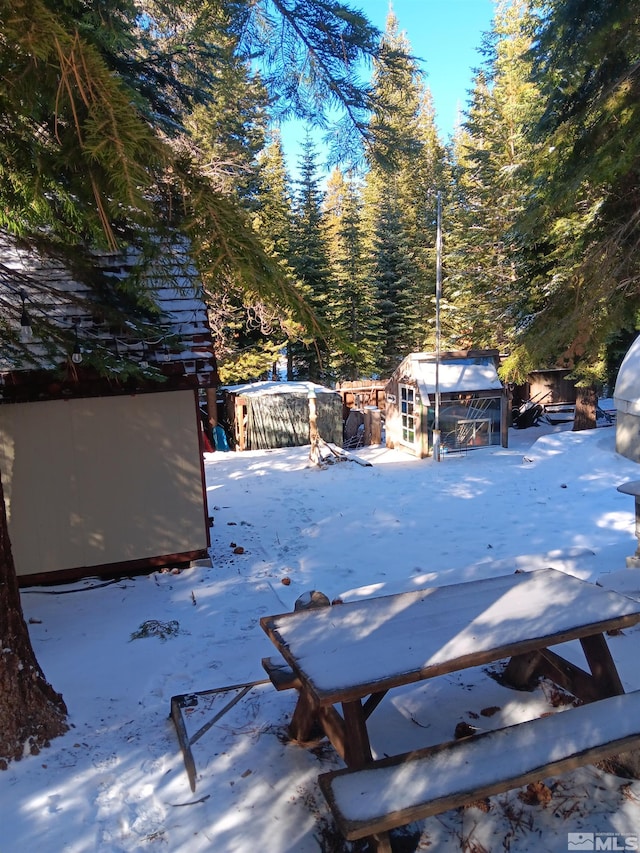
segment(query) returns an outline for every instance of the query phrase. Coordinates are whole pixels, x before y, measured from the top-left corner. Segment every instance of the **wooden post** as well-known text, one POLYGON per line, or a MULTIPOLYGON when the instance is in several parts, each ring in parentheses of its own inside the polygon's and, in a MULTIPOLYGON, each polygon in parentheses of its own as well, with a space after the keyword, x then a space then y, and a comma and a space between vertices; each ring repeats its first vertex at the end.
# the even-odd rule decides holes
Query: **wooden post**
POLYGON ((208 421, 213 430, 218 425, 217 403, 217 389, 209 387, 206 390, 208 421))
POLYGON ((381 412, 378 406, 374 408, 372 412, 371 441, 372 445, 380 445, 382 440, 382 435, 381 412))
POLYGON ((381 416, 380 409, 375 406, 367 406, 364 410, 364 446, 377 445, 381 444, 381 416))
POLYGON ((370 446, 372 442, 372 422, 371 411, 369 407, 366 407, 363 412, 364 426, 364 435, 363 442, 364 446, 370 446))
POLYGON ((316 396, 315 392, 312 388, 308 393, 309 417, 309 432, 310 444, 313 445, 317 442, 318 436, 317 419, 316 396))
POLYGON ((316 400, 316 393, 312 387, 308 392, 309 429, 309 439, 310 446, 309 459, 315 464, 319 465, 322 463, 318 437, 316 400))

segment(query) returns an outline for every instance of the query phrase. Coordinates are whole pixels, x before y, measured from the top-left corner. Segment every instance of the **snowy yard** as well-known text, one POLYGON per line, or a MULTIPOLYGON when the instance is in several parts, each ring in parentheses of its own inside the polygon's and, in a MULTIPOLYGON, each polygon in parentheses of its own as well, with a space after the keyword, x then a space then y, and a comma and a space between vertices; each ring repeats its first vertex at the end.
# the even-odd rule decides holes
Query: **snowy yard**
MULTIPOLYGON (((277 693, 270 684, 255 686, 193 745, 198 787, 192 793, 169 712, 171 696, 264 679, 260 659, 276 652, 259 625, 260 616, 289 611, 302 593, 314 589, 347 600, 550 566, 640 598, 640 579, 624 562, 636 549, 633 498, 616 492, 617 485, 640 476, 638 466, 614 452, 614 428, 577 433, 547 426, 510 432, 510 448, 487 448, 433 462, 377 447, 357 451, 372 467, 343 462, 322 470, 308 466, 308 448, 205 455, 210 515, 214 516, 211 568, 197 568, 105 583, 94 578, 66 586, 24 590, 23 603, 36 653, 46 675, 68 704, 72 729, 39 755, 11 765, 0 777, 0 853, 128 853, 147 850, 174 853, 306 853, 363 849, 340 840, 316 783, 317 774, 342 765, 328 745, 308 750, 286 743, 286 725, 295 703, 294 691, 277 693), (153 619, 165 626, 165 636, 132 636, 153 619)), ((613 833, 605 849, 624 849, 640 836, 640 782, 588 766, 531 791, 512 791, 471 808, 446 812, 394 836, 403 851, 560 851, 595 848, 569 846, 569 833, 613 833)), ((390 692, 370 719, 372 746, 379 756, 451 739, 458 724, 491 729, 538 716, 557 707, 563 697, 547 682, 531 693, 505 689, 479 667, 390 692)), ((626 690, 640 688, 640 625, 608 640, 626 690)), ((206 724, 234 694, 211 695, 184 712, 190 734, 206 724)))

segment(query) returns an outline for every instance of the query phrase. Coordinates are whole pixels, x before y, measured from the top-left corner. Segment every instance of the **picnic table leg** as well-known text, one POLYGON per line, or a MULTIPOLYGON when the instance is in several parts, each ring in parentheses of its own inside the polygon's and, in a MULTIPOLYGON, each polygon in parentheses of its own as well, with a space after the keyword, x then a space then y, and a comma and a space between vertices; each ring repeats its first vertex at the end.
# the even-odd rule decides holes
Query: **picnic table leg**
POLYGON ((345 762, 349 768, 359 768, 372 761, 372 756, 369 738, 366 725, 366 715, 360 700, 342 703, 343 712, 345 737, 345 762))
POLYGON ((528 653, 514 655, 509 661, 502 674, 502 680, 508 685, 520 689, 527 689, 532 687, 537 678, 538 672, 542 659, 539 651, 533 651, 528 653))
POLYGON ((389 832, 382 832, 369 837, 373 851, 376 853, 392 853, 389 832))
POLYGON ((599 634, 581 639, 581 644, 595 682, 599 698, 606 698, 616 695, 621 695, 625 692, 605 638, 603 634, 599 634))
POLYGON ((303 689, 299 690, 297 703, 289 726, 289 732, 291 739, 303 743, 312 740, 316 734, 321 734, 318 730, 318 715, 317 708, 306 690, 303 689))

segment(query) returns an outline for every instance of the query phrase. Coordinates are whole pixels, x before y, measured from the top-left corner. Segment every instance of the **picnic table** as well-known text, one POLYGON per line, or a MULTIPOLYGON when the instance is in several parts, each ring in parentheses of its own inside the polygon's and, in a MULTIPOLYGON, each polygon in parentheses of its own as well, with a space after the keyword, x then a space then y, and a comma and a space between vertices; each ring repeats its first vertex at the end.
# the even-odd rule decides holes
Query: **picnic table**
MULTIPOLYGON (((640 602, 550 568, 341 603, 322 608, 262 617, 261 625, 291 670, 290 686, 298 688, 297 703, 290 724, 290 737, 301 743, 309 742, 318 731, 327 736, 348 768, 335 774, 370 770, 378 763, 373 760, 367 727, 368 718, 389 690, 444 674, 507 659, 502 679, 515 687, 525 686, 540 675, 546 675, 587 703, 625 694, 604 635, 640 622, 640 602), (580 641, 589 670, 583 669, 549 648, 572 640, 580 641)), ((355 830, 347 819, 342 828, 350 839, 372 834, 383 850, 390 850, 384 831, 408 815, 427 814, 424 803, 417 803, 418 812, 394 808, 375 819, 362 820, 355 830), (368 830, 381 831, 380 839, 368 830)), ((280 666, 269 657, 262 662, 271 677, 280 666)), ((324 785, 334 812, 340 818, 340 805, 324 785)), ((407 755, 384 760, 399 763, 407 762, 407 755)), ((632 725, 640 736, 640 720, 632 725)), ((444 797, 441 804, 459 801, 444 797)), ((589 748, 582 746, 581 754, 586 757, 589 748)), ((485 791, 500 790, 488 784, 485 791)), ((525 778, 519 770, 513 778, 525 778)))

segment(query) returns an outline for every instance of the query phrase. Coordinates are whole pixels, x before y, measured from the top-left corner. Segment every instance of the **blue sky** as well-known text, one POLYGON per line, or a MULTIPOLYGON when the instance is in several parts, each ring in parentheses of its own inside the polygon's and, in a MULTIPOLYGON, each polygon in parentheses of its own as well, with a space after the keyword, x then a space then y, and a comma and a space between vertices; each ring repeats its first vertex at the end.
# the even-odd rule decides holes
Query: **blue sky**
MULTIPOLYGON (((495 8, 495 0, 392 0, 391 4, 401 31, 405 32, 413 53, 422 60, 422 68, 426 75, 426 82, 433 95, 437 126, 445 142, 454 129, 459 111, 464 110, 467 104, 469 90, 472 86, 474 71, 481 63, 479 51, 483 34, 491 29, 495 8)), ((349 5, 362 11, 374 26, 384 32, 390 4, 389 0, 350 0, 349 5)), ((290 168, 294 171, 304 133, 302 126, 296 125, 282 128, 282 138, 290 168)))

